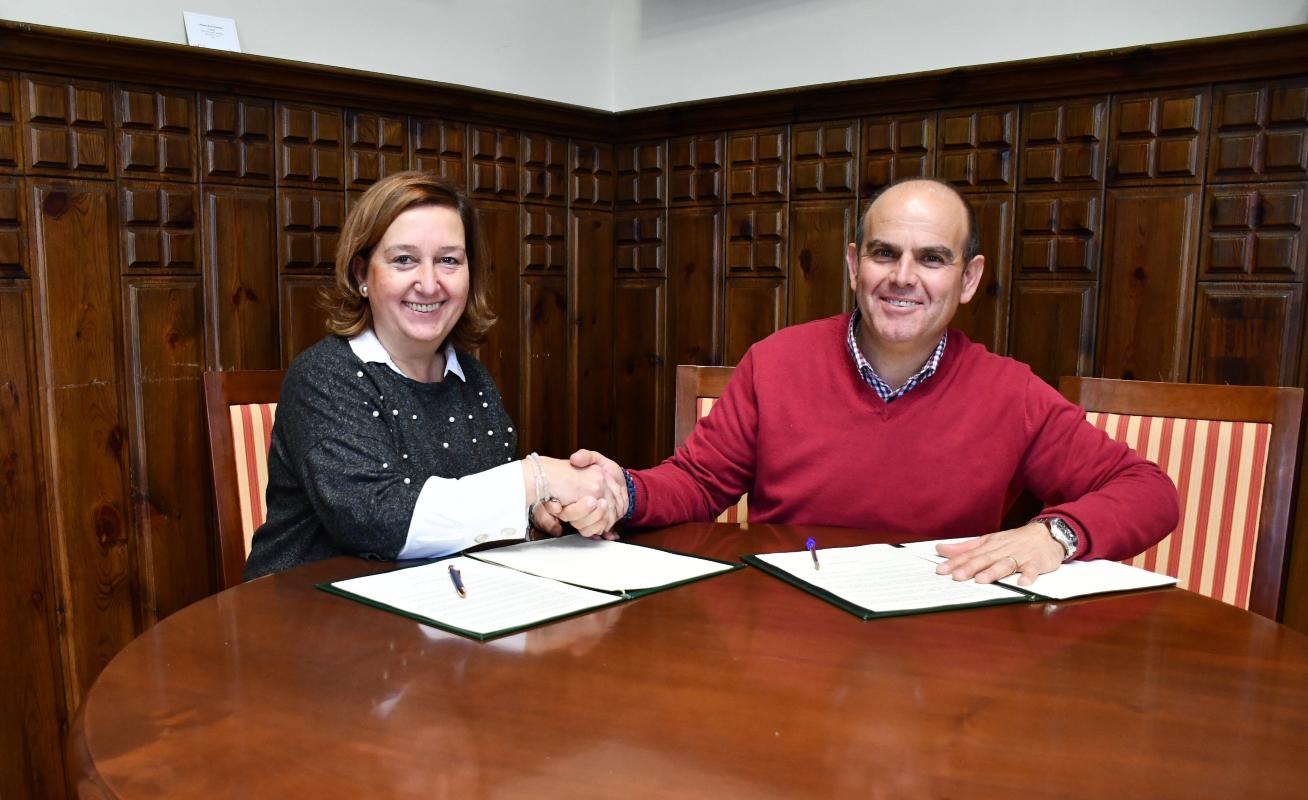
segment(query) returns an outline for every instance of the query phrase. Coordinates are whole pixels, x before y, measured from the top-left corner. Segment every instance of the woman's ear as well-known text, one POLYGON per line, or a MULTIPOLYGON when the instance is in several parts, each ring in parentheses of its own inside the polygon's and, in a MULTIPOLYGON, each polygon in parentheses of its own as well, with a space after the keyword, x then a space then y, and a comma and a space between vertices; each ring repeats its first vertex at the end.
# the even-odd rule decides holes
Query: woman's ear
POLYGON ((350 270, 354 278, 356 287, 361 287, 366 285, 366 277, 367 265, 365 260, 361 256, 357 255, 352 258, 350 270))

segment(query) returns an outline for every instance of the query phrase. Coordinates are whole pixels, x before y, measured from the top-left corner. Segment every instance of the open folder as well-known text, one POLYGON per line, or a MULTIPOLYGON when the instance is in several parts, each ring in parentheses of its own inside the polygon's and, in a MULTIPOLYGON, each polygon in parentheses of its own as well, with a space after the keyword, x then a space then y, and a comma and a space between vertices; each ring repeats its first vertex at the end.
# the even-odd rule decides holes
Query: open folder
POLYGON ((739 568, 743 565, 613 541, 591 540, 574 535, 519 544, 442 559, 429 564, 318 585, 323 590, 460 634, 485 640, 739 568), (457 585, 451 567, 459 574, 457 585))
POLYGON ((990 584, 954 580, 950 575, 936 575, 935 567, 943 558, 935 554, 935 541, 903 545, 876 544, 818 550, 818 567, 809 551, 789 552, 743 556, 746 562, 865 619, 993 605, 1061 599, 1101 593, 1135 590, 1175 584, 1177 579, 1111 561, 1068 562, 1054 572, 1039 576, 1030 587, 1017 586, 1018 575, 990 584))

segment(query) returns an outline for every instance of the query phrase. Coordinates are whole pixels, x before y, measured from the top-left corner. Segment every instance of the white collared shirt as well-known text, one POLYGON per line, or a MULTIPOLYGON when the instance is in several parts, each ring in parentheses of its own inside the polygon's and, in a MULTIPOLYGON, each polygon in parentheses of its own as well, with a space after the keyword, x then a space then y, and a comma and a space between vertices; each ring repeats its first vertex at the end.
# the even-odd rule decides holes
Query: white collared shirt
MULTIPOLYGON (((491 469, 456 479, 431 476, 426 479, 415 506, 404 546, 398 554, 399 559, 428 558, 457 552, 486 541, 523 538, 527 527, 526 494, 520 461, 513 461, 491 469)), ((349 344, 354 354, 366 363, 382 363, 404 376, 372 329, 368 328, 350 339, 349 344)), ((467 382, 453 345, 447 343, 442 351, 445 357, 444 379, 452 375, 467 382)))

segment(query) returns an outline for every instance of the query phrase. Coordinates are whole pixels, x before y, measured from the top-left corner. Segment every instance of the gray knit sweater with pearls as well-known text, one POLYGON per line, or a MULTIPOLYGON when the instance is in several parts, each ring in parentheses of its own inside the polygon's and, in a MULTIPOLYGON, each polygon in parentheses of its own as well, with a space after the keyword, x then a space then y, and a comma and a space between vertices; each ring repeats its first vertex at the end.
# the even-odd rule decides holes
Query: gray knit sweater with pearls
POLYGON ((450 373, 438 384, 412 381, 382 363, 364 363, 352 351, 347 339, 332 335, 305 350, 293 362, 281 387, 268 462, 267 521, 255 532, 244 575, 247 580, 315 560, 350 554, 377 560, 394 560, 406 542, 409 524, 420 492, 428 476, 461 478, 517 459, 517 435, 492 379, 477 359, 460 351, 458 360, 467 380, 450 373))

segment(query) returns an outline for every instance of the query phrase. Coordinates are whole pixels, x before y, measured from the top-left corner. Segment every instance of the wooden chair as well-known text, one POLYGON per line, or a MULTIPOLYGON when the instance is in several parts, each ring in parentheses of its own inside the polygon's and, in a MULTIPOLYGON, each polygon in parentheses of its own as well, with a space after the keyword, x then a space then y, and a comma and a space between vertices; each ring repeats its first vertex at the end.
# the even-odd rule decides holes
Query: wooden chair
POLYGON ((1294 481, 1303 390, 1296 388, 1202 385, 1065 377, 1059 383, 1063 395, 1087 410, 1087 420, 1158 465, 1176 482, 1181 503, 1181 520, 1178 528, 1156 546, 1126 563, 1175 576, 1184 587, 1276 620, 1282 602, 1287 564, 1287 534, 1294 481))
MULTIPOLYGON (((684 443, 699 419, 707 415, 715 402, 721 395, 734 372, 734 367, 678 365, 676 373, 676 392, 674 426, 674 443, 677 447, 684 443)), ((747 495, 743 495, 736 504, 723 511, 717 518, 718 522, 747 522, 747 495)))
POLYGON ((203 375, 217 522, 221 587, 225 588, 240 584, 253 533, 265 519, 264 499, 267 483, 267 458, 280 387, 285 374, 284 370, 249 370, 242 371, 207 372, 203 375))

